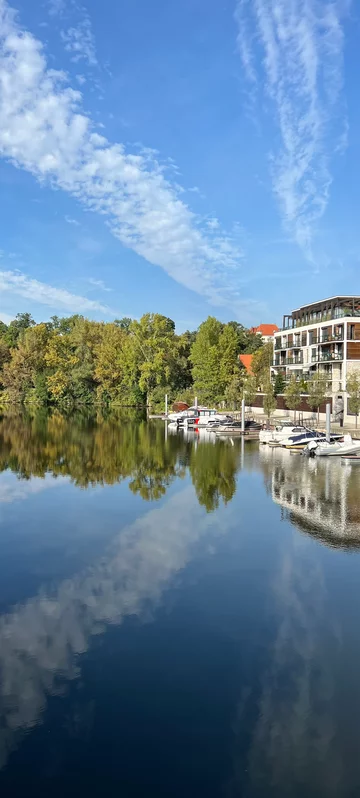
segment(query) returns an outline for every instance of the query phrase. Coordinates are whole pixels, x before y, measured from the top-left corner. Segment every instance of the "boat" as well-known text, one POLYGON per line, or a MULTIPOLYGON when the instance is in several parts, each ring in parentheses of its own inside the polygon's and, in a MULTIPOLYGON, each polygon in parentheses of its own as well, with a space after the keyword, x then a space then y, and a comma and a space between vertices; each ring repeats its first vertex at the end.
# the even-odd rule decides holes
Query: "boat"
MULTIPOLYGON (((325 432, 321 432, 314 430, 307 429, 306 431, 299 434, 296 434, 282 440, 281 442, 281 446, 288 449, 304 449, 311 441, 316 442, 322 442, 326 441, 326 437, 325 432)), ((331 435, 331 441, 341 440, 342 436, 340 435, 331 435)))
POLYGON ((175 412, 168 415, 168 419, 170 423, 176 422, 179 425, 184 425, 190 419, 190 423, 196 424, 199 426, 207 426, 210 420, 214 420, 223 421, 224 418, 224 414, 220 414, 216 409, 210 408, 203 406, 195 406, 195 405, 183 411, 178 413, 175 412))
POLYGON ((345 456, 354 455, 360 451, 360 441, 353 441, 353 440, 350 434, 346 434, 341 442, 340 440, 331 442, 323 441, 311 441, 307 446, 305 451, 311 456, 345 456))
MULTIPOLYGON (((218 425, 215 429, 216 434, 222 435, 226 435, 243 434, 243 429, 241 421, 229 421, 218 425)), ((261 429, 261 425, 254 421, 250 420, 245 420, 244 433, 246 435, 252 432, 257 432, 261 429)))
POLYGON ((286 422, 278 426, 272 430, 261 430, 259 435, 259 439, 260 443, 278 443, 287 438, 293 435, 299 434, 307 431, 307 428, 302 425, 294 425, 290 422, 286 422))

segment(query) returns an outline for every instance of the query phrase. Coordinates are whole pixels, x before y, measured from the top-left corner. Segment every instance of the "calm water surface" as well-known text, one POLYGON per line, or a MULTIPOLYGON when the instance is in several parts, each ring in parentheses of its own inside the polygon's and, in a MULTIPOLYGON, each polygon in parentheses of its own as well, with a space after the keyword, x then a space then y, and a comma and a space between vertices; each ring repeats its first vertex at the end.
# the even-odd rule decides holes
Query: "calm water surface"
POLYGON ((0 417, 0 796, 105 796, 109 798, 232 798, 359 797, 360 791, 360 467, 346 467, 334 460, 307 461, 299 456, 236 440, 219 441, 210 435, 166 435, 163 424, 114 420, 66 419, 57 414, 29 419, 13 416, 0 417))

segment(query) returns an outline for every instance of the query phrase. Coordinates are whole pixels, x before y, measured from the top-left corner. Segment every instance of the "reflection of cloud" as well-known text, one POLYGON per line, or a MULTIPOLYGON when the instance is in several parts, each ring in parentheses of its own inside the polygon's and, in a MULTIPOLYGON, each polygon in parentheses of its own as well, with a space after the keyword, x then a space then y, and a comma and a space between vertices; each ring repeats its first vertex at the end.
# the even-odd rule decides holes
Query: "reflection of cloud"
POLYGON ((47 489, 55 488, 61 485, 69 484, 68 479, 64 477, 54 479, 53 475, 47 475, 43 478, 33 477, 29 480, 19 480, 15 475, 10 472, 5 472, 1 475, 0 486, 0 503, 11 503, 15 501, 24 500, 47 489))
POLYGON ((182 569, 191 557, 191 548, 196 541, 219 523, 215 516, 209 517, 198 504, 193 490, 190 486, 170 499, 160 509, 153 509, 122 532, 104 559, 96 566, 74 578, 62 582, 54 595, 44 592, 0 618, 0 767, 4 765, 9 752, 16 745, 15 732, 34 727, 46 706, 47 695, 62 691, 62 682, 77 677, 76 656, 88 650, 91 635, 102 633, 105 624, 120 624, 124 616, 144 614, 149 605, 156 605, 174 573, 182 569))
MULTIPOLYGON (((346 745, 341 746, 336 723, 338 716, 335 695, 336 681, 334 664, 338 647, 335 633, 327 614, 328 610, 322 570, 314 558, 314 553, 301 538, 292 538, 292 548, 287 550, 282 558, 274 583, 275 605, 279 621, 276 636, 260 686, 260 697, 257 701, 255 725, 248 754, 246 776, 247 782, 246 789, 240 793, 245 796, 262 795, 282 797, 298 794, 294 786, 303 785, 304 793, 320 797, 340 795, 339 785, 343 775, 342 766, 346 745)), ((238 767, 230 795, 238 795, 239 781, 242 787, 245 773, 238 767)), ((244 708, 242 706, 239 718, 239 734, 242 727, 244 708)))
MULTIPOLYGON (((334 682, 330 663, 323 645, 327 619, 322 571, 305 553, 309 551, 307 547, 295 544, 295 550, 284 556, 276 589, 281 620, 273 651, 272 661, 264 680, 258 724, 255 734, 250 766, 255 779, 261 765, 268 771, 271 783, 282 789, 284 795, 290 795, 293 783, 318 785, 313 794, 339 795, 340 765, 335 737, 334 682)), ((332 646, 337 643, 332 635, 332 646)))

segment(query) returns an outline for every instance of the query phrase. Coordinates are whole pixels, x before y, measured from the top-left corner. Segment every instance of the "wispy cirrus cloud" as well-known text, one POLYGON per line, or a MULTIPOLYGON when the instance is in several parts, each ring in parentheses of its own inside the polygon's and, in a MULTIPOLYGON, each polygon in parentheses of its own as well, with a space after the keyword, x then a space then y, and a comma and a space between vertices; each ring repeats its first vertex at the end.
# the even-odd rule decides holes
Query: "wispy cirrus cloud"
POLYGON ((108 307, 96 301, 90 300, 79 295, 73 294, 68 291, 39 281, 17 271, 12 271, 0 271, 0 296, 6 293, 22 297, 30 301, 46 305, 57 310, 63 310, 75 313, 98 311, 112 316, 112 313, 108 307))
POLYGON ((103 280, 97 279, 90 277, 88 281, 93 287, 101 290, 107 292, 111 292, 112 290, 111 288, 107 287, 103 280))
POLYGON ((18 167, 30 172, 40 181, 62 189, 78 199, 85 207, 104 216, 114 234, 124 245, 169 274, 174 280, 208 298, 214 303, 230 305, 235 311, 241 292, 239 269, 243 255, 235 239, 220 229, 212 230, 194 214, 180 197, 179 187, 169 179, 159 160, 148 150, 134 154, 121 144, 111 144, 105 137, 98 134, 88 115, 83 112, 81 105, 82 95, 67 85, 63 74, 48 68, 41 44, 35 37, 18 26, 15 14, 4 0, 0 0, 0 154, 18 167))
POLYGON ((271 155, 271 174, 274 193, 279 203, 285 225, 306 255, 311 259, 313 238, 317 223, 326 210, 332 181, 331 161, 335 153, 346 146, 346 116, 341 99, 343 80, 343 55, 344 37, 342 25, 342 15, 345 9, 344 2, 335 0, 238 0, 235 17, 238 28, 238 48, 252 92, 258 91, 260 99, 263 85, 266 97, 271 99, 281 143, 278 152, 271 155))
POLYGON ((77 220, 67 215, 65 215, 65 221, 69 224, 75 226, 80 226, 80 222, 77 220))

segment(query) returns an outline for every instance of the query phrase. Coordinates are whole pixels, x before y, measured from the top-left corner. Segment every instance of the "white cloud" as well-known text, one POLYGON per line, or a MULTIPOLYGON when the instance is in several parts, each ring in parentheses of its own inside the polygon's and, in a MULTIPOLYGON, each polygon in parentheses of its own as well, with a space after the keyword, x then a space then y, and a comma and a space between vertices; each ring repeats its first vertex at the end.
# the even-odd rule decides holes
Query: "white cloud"
POLYGON ((65 45, 65 50, 71 54, 71 60, 76 63, 83 60, 91 66, 96 66, 97 64, 95 41, 93 34, 89 16, 86 14, 82 20, 75 26, 69 28, 65 31, 61 31, 61 37, 65 45))
POLYGON ((7 325, 9 325, 12 320, 14 319, 14 315, 13 315, 0 311, 0 320, 6 324, 7 325))
POLYGON ((77 198, 86 207, 106 217, 113 233, 122 243, 153 264, 160 267, 178 282, 210 299, 213 303, 230 305, 236 312, 236 280, 242 253, 234 240, 220 230, 212 231, 193 214, 179 196, 179 191, 165 176, 164 169, 150 152, 132 154, 121 144, 111 144, 96 132, 88 116, 80 110, 81 93, 65 86, 64 76, 47 67, 41 44, 34 36, 18 28, 14 13, 4 1, 0 1, 0 153, 15 165, 35 175, 38 180, 61 188, 77 198))
POLYGON ((84 75, 80 74, 77 74, 76 77, 76 79, 79 84, 80 85, 84 85, 86 83, 86 79, 84 75))
POLYGON ((68 224, 76 226, 80 226, 80 221, 79 223, 76 219, 72 218, 67 215, 65 216, 65 220, 68 224))
POLYGON ((14 295, 20 296, 33 302, 43 304, 55 309, 70 311, 74 313, 90 311, 99 311, 107 314, 111 314, 109 308, 95 301, 90 300, 85 297, 73 294, 67 291, 38 281, 27 276, 17 271, 0 271, 0 292, 7 292, 14 295))
POLYGON ((272 102, 281 139, 281 149, 271 160, 271 171, 274 193, 279 203, 284 221, 297 243, 311 260, 312 254, 312 242, 317 223, 326 210, 332 179, 330 168, 332 156, 344 145, 345 116, 340 100, 343 77, 343 33, 341 25, 341 8, 337 0, 276 0, 238 0, 235 17, 238 27, 238 48, 247 77, 252 85, 252 91, 259 90, 263 84, 272 102), (264 58, 255 57, 255 50, 260 44, 264 58))
POLYGON ((93 278, 89 278, 88 282, 94 287, 107 292, 111 292, 112 290, 113 289, 107 287, 104 282, 105 281, 93 278))

